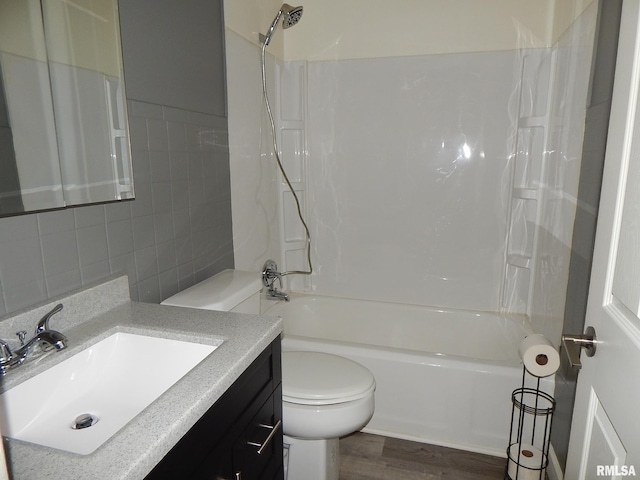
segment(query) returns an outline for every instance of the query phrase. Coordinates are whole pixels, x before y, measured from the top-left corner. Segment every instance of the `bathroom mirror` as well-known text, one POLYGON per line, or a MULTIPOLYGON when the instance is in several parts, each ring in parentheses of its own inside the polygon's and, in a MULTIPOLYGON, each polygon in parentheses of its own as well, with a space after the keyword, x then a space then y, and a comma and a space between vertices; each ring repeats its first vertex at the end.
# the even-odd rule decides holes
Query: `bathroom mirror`
POLYGON ((128 199, 134 197, 117 0, 0 0, 0 216, 70 206, 128 199))

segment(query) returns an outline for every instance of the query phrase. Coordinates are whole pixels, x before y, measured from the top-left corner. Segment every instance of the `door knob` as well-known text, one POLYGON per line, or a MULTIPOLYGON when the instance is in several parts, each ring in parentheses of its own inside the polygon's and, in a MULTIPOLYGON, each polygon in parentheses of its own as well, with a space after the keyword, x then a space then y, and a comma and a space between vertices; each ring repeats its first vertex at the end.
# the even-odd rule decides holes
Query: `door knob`
POLYGON ((589 326, 583 335, 562 335, 562 343, 572 367, 581 368, 582 366, 580 359, 580 349, 584 348, 588 357, 595 355, 596 349, 597 339, 594 327, 589 326))

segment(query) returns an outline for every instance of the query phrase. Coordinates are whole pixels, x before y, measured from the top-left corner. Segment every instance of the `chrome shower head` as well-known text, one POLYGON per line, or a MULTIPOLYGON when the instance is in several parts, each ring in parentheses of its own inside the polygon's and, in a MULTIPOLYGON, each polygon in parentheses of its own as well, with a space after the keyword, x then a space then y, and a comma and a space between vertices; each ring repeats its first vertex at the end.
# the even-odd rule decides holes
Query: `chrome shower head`
POLYGON ((263 41, 264 45, 268 45, 281 17, 283 20, 283 29, 287 29, 297 24, 302 16, 303 10, 303 6, 293 7, 285 3, 281 7, 273 21, 266 35, 260 35, 260 40, 263 41))
POLYGON ((283 30, 291 27, 298 23, 302 16, 303 12, 303 6, 293 7, 287 4, 283 4, 281 8, 283 15, 283 30))

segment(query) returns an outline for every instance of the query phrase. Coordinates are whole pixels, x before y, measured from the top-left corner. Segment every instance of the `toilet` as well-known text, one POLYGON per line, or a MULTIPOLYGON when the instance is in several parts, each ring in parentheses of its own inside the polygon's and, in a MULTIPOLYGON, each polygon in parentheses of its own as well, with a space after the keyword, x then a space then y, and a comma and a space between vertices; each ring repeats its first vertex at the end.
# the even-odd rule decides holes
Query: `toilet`
MULTIPOLYGON (((360 364, 339 356, 318 352, 283 351, 282 355, 283 427, 285 450, 285 480, 338 480, 340 463, 339 456, 339 437, 358 431, 368 423, 374 412, 375 379, 369 370, 360 364)), ((226 270, 163 301, 162 304, 167 305, 255 314, 260 313, 260 296, 262 281, 259 273, 234 270, 226 270)))

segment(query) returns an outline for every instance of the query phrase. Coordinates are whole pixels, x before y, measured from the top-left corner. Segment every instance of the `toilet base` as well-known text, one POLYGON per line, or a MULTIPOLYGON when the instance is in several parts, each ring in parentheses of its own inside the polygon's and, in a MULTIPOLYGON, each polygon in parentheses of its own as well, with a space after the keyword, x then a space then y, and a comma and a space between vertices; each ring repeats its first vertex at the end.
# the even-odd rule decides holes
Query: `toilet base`
POLYGON ((284 439, 285 449, 288 445, 288 465, 284 465, 286 473, 285 480, 338 480, 339 476, 340 461, 339 448, 339 438, 330 439, 308 440, 284 435, 284 439))

